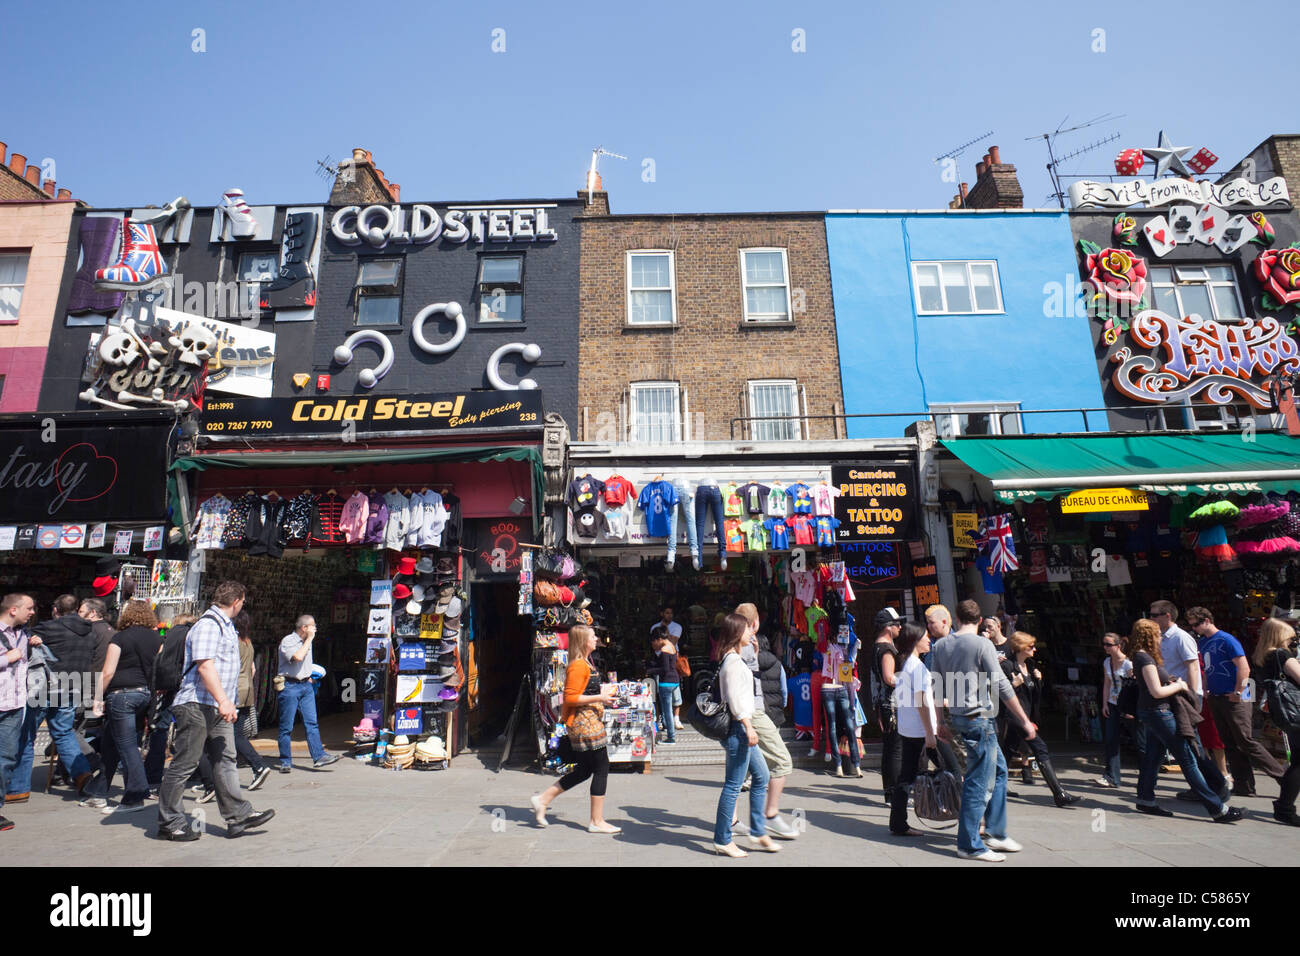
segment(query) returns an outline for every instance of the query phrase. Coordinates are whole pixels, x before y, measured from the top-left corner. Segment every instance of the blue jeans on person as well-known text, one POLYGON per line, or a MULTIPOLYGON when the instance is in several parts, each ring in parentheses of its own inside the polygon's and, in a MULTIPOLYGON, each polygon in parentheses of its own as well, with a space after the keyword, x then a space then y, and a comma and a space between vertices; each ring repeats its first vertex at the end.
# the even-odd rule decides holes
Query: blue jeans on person
POLYGON ((1189 738, 1178 736, 1176 718, 1170 710, 1141 709, 1137 715, 1149 733, 1140 769, 1137 793, 1137 804, 1144 806, 1156 806, 1155 788, 1164 749, 1172 753, 1192 791, 1212 816, 1220 816, 1226 809, 1218 794, 1226 788, 1226 781, 1210 760, 1198 761, 1196 749, 1189 738))
POLYGON ((672 709, 674 693, 680 685, 676 683, 667 683, 659 682, 657 695, 660 711, 660 715, 665 726, 668 742, 675 742, 675 723, 672 709))
POLYGON ((3 808, 2 797, 9 792, 7 784, 12 777, 20 755, 19 743, 22 735, 25 712, 24 707, 0 712, 0 816, 3 808))
POLYGON ((90 771, 89 760, 82 754, 74 729, 76 709, 72 704, 60 707, 27 707, 19 742, 19 756, 12 776, 8 781, 8 792, 17 794, 30 792, 31 778, 34 761, 34 748, 37 731, 42 721, 46 722, 62 763, 70 778, 75 781, 79 776, 90 771))
POLYGON ((166 759, 166 751, 170 729, 173 719, 170 709, 163 709, 151 730, 144 762, 146 778, 150 787, 160 786, 164 774, 166 759))
POLYGON ((1121 741, 1123 721, 1116 704, 1108 704, 1108 713, 1103 719, 1104 723, 1103 727, 1105 754, 1105 778, 1117 787, 1121 786, 1121 741))
MULTIPOLYGON (((141 725, 152 694, 146 690, 121 690, 108 693, 105 699, 105 714, 114 746, 123 770, 124 777, 122 802, 126 804, 137 804, 149 795, 149 786, 145 764, 139 748, 141 725)), ((112 777, 106 773, 104 785, 104 796, 112 777)))
POLYGON ((291 766, 291 737, 295 716, 301 712, 309 749, 313 761, 317 761, 326 755, 320 740, 313 684, 309 681, 298 682, 286 681, 284 690, 278 693, 279 719, 279 758, 282 766, 291 766))
POLYGON ((848 757, 841 756, 842 769, 846 773, 857 770, 860 765, 860 756, 857 743, 856 726, 849 699, 850 695, 848 688, 842 685, 824 685, 821 689, 821 702, 825 712, 827 733, 829 738, 829 748, 827 752, 834 755, 838 753, 838 741, 841 734, 848 738, 850 753, 848 757))
POLYGON ((726 556, 726 537, 724 527, 724 514, 723 501, 720 488, 715 485, 700 485, 696 491, 694 501, 694 512, 696 527, 697 544, 702 554, 708 520, 712 517, 716 532, 719 558, 726 556))
POLYGON ((980 835, 980 823, 982 818, 989 836, 998 839, 1007 838, 1006 792, 1007 788, 1007 767, 1003 753, 997 742, 996 720, 989 717, 950 715, 953 731, 960 737, 967 751, 966 775, 962 790, 962 801, 958 832, 958 850, 968 853, 980 853, 986 849, 980 835))
POLYGON ((678 511, 680 510, 684 521, 690 552, 693 559, 700 557, 699 540, 695 517, 695 511, 692 497, 683 482, 673 482, 673 486, 678 498, 678 505, 671 510, 669 517, 669 530, 667 558, 670 563, 675 560, 677 541, 678 511))
POLYGON ((766 834, 765 807, 769 773, 766 763, 758 747, 749 745, 745 726, 741 721, 732 720, 728 735, 723 741, 726 752, 726 766, 723 790, 718 805, 713 841, 716 846, 726 846, 732 842, 731 824, 742 785, 747 774, 751 775, 749 798, 750 804, 750 832, 752 837, 762 837, 766 834))

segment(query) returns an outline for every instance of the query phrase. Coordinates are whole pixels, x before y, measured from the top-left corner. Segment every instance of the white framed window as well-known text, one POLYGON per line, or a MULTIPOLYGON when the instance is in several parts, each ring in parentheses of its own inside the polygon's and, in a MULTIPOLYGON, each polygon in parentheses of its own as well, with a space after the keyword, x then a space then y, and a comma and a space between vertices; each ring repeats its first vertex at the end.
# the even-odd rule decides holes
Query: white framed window
POLYGON ((0 253, 0 322, 11 323, 17 322, 28 268, 29 253, 0 253))
POLYGON ((1149 272, 1154 307, 1176 317, 1199 315, 1205 320, 1230 321, 1245 318, 1245 312, 1232 266, 1219 264, 1151 266, 1149 272))
POLYGON ((278 253, 274 251, 242 253, 238 261, 237 279, 241 284, 240 288, 242 315, 254 315, 259 311, 260 291, 260 283, 274 279, 278 275, 279 263, 278 253))
POLYGON ((973 403, 931 404, 930 409, 935 417, 936 429, 940 438, 953 438, 961 436, 1004 435, 1022 434, 1023 430, 1020 412, 1020 403, 973 403))
POLYGON ((1236 430, 1244 427, 1246 422, 1255 425, 1257 416, 1264 416, 1259 427, 1275 427, 1267 413, 1258 411, 1245 403, 1222 405, 1200 402, 1185 402, 1161 406, 1158 410, 1158 425, 1166 429, 1220 431, 1236 430))
POLYGON ((748 412, 750 430, 753 440, 764 441, 791 441, 802 438, 799 415, 799 398, 796 382, 792 380, 750 380, 748 384, 748 412))
POLYGON ((1003 313, 1003 307, 997 263, 991 260, 915 262, 911 263, 917 313, 922 315, 1003 313))
POLYGON ((787 252, 782 248, 741 249, 741 270, 744 299, 744 319, 748 322, 787 322, 791 320, 791 305, 788 279, 787 252))
POLYGON ((675 325, 675 274, 674 255, 671 251, 655 250, 629 251, 626 256, 628 299, 628 325, 675 325))
POLYGON ((524 257, 520 255, 506 256, 483 256, 480 261, 479 290, 479 323, 523 322, 523 279, 524 257))
POLYGON ((677 382, 632 382, 629 387, 629 410, 630 442, 663 444, 681 441, 681 404, 680 387, 677 382))
POLYGON ((356 326, 399 326, 401 321, 402 283, 402 259, 375 259, 360 260, 355 288, 357 305, 356 326))

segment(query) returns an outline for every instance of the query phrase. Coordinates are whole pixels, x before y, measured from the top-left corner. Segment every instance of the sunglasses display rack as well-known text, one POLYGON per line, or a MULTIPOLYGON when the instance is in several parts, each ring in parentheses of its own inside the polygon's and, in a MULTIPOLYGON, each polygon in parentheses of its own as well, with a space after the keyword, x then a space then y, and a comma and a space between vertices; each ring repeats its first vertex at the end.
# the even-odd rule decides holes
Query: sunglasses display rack
POLYGON ((655 704, 653 685, 648 681, 621 681, 615 684, 602 685, 602 692, 612 693, 615 698, 614 705, 605 708, 604 717, 607 741, 607 752, 610 763, 633 763, 650 764, 654 759, 656 732, 655 704))

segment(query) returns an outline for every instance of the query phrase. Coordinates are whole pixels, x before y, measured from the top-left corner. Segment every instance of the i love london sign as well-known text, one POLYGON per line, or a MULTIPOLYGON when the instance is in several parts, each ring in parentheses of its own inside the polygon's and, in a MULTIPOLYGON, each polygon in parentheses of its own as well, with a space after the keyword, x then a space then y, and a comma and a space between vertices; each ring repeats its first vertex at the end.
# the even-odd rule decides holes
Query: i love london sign
POLYGON ((1291 205, 1286 181, 1280 176, 1258 183, 1239 178, 1221 184, 1170 177, 1152 182, 1138 180, 1116 183, 1083 180, 1073 183, 1068 190, 1072 208, 1145 206, 1154 207, 1177 202, 1203 203, 1210 202, 1221 207, 1238 206, 1264 206, 1291 205))

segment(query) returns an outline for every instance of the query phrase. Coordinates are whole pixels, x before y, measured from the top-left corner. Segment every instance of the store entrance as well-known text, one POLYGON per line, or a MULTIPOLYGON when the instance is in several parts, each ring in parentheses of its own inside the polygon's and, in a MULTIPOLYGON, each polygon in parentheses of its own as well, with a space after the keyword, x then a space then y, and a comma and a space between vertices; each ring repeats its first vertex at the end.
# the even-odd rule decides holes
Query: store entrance
MULTIPOLYGON (((299 615, 312 614, 317 624, 317 635, 312 648, 313 661, 327 671, 317 688, 317 710, 322 740, 327 749, 343 749, 350 745, 353 727, 362 715, 361 695, 357 687, 358 667, 365 658, 367 614, 376 553, 332 548, 306 552, 286 550, 283 557, 249 556, 241 551, 205 551, 204 597, 222 580, 236 580, 245 586, 247 593, 245 607, 252 620, 252 638, 255 650, 254 700, 263 737, 272 736, 278 723, 278 706, 272 680, 278 669, 279 642, 294 630, 299 615)), ((299 723, 294 738, 301 738, 303 731, 299 723)))
POLYGON ((473 584, 472 593, 474 640, 469 649, 466 673, 468 688, 468 742, 472 748, 493 744, 504 730, 514 709, 521 681, 531 665, 531 630, 518 613, 518 583, 509 581, 478 581, 473 584))

